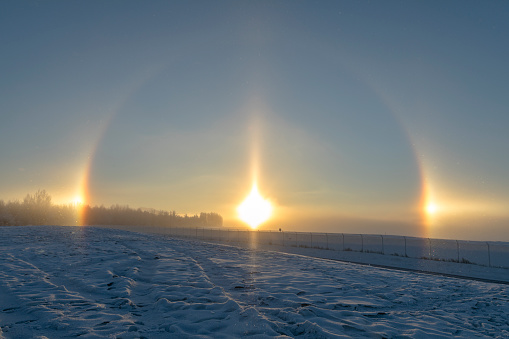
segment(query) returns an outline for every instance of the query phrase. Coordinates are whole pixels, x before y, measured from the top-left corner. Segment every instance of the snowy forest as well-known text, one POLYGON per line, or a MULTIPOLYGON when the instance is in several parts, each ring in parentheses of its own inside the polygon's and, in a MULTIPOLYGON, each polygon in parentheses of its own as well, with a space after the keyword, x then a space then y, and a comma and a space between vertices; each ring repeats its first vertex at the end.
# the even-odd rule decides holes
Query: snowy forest
POLYGON ((202 212, 198 215, 180 215, 173 211, 169 211, 150 209, 135 209, 117 204, 110 207, 75 204, 59 205, 53 204, 51 196, 44 190, 39 190, 33 194, 27 194, 22 202, 17 200, 5 202, 0 199, 0 226, 41 225, 134 225, 142 226, 178 227, 220 227, 223 223, 223 217, 216 213, 208 213, 202 212))

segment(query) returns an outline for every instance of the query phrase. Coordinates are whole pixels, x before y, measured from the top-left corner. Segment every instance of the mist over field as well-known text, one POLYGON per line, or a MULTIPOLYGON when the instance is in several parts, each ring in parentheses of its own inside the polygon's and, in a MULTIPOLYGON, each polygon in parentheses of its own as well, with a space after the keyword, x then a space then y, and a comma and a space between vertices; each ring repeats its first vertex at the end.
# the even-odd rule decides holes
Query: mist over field
MULTIPOLYGON (((1 77, 0 128, 0 192, 5 202, 23 201, 24 195, 46 189, 57 206, 77 205, 138 210, 193 218, 206 212, 219 214, 225 227, 309 232, 380 234, 481 241, 508 240, 509 166, 506 155, 509 133, 507 86, 509 48, 505 41, 509 31, 506 2, 407 2, 381 3, 336 1, 323 3, 283 1, 174 3, 170 2, 31 2, 6 0, 0 4, 1 77), (266 207, 248 217, 240 215, 238 209, 255 187, 266 207)), ((98 221, 73 218, 73 208, 63 208, 49 221, 33 221, 29 223, 92 224, 98 221)), ((3 223, 27 223, 24 215, 11 213, 3 223)))
POLYGON ((208 213, 204 212, 191 216, 178 214, 174 211, 169 212, 163 210, 132 208, 116 204, 109 207, 84 205, 80 202, 76 202, 65 205, 53 205, 51 196, 44 190, 39 190, 33 194, 27 194, 21 203, 19 200, 5 202, 0 199, 0 226, 37 225, 123 225, 169 227, 222 227, 223 219, 219 214, 212 212, 208 213))

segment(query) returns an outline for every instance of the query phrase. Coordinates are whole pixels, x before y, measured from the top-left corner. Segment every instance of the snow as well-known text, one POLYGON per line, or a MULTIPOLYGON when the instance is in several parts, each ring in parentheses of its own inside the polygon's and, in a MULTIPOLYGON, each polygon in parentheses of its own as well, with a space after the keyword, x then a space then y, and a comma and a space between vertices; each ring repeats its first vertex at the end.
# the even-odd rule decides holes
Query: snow
POLYGON ((24 227, 0 227, 0 337, 9 338, 104 338, 233 337, 301 337, 314 338, 351 337, 392 338, 406 336, 417 338, 440 337, 509 337, 509 285, 419 273, 338 261, 347 260, 388 265, 396 264, 413 268, 430 265, 448 272, 461 271, 462 275, 479 274, 494 280, 507 280, 507 269, 366 253, 329 251, 306 248, 275 246, 235 246, 156 234, 145 234, 114 229, 87 227, 26 226, 24 227), (326 260, 312 257, 337 252, 348 257, 326 260))

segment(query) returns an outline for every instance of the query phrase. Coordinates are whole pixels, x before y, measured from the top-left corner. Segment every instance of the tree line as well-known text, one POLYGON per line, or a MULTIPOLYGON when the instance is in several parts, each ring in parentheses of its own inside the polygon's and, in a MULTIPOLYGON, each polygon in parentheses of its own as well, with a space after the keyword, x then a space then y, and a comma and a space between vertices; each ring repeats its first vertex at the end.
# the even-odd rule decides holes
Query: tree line
POLYGON ((202 212, 198 215, 180 215, 173 211, 169 211, 150 209, 134 209, 127 206, 113 205, 109 208, 102 206, 93 206, 77 204, 57 205, 52 203, 52 197, 44 190, 39 190, 33 194, 27 194, 23 201, 18 200, 5 202, 0 199, 0 226, 47 225, 125 225, 171 227, 220 227, 223 223, 223 217, 215 212, 209 213, 202 212))

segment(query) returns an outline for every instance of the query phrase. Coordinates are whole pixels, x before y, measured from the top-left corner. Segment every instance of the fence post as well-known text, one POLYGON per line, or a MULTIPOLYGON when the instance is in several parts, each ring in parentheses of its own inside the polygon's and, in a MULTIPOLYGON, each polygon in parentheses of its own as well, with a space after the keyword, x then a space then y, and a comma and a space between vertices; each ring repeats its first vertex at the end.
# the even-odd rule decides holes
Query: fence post
POLYGON ((486 242, 488 249, 488 253, 489 267, 491 267, 491 260, 490 247, 489 242, 486 242))
POLYGON ((364 249, 363 244, 363 236, 364 235, 360 234, 361 238, 361 252, 363 252, 363 247, 364 249))
POLYGON ((343 234, 342 232, 342 249, 344 252, 345 248, 344 233, 343 234))
POLYGON ((456 240, 457 248, 457 259, 458 263, 460 262, 459 247, 459 242, 460 241, 456 240))
POLYGON ((431 254, 431 242, 430 238, 428 238, 429 246, 429 259, 432 259, 431 254))
POLYGON ((384 251, 384 240, 383 235, 379 235, 381 236, 382 246, 382 254, 384 255, 385 254, 384 251))

